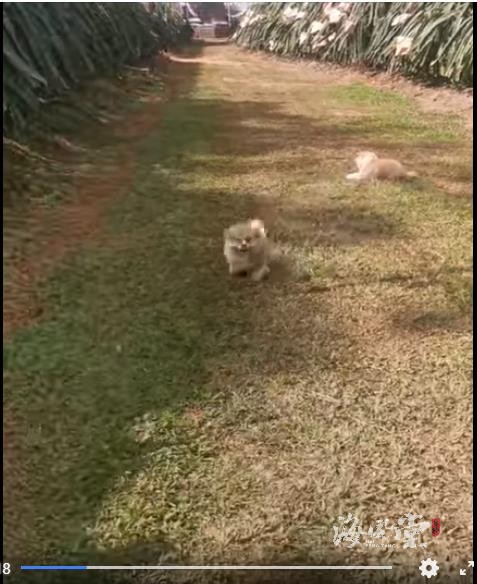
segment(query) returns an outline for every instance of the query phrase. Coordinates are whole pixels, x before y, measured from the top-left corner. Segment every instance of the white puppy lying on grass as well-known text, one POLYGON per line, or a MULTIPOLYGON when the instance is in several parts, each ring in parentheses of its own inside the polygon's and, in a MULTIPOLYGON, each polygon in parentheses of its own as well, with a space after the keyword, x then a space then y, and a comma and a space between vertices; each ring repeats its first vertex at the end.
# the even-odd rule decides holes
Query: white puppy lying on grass
POLYGON ((358 172, 353 173, 346 175, 346 179, 359 183, 363 183, 378 180, 403 180, 413 178, 418 175, 414 172, 407 171, 398 160, 390 159, 380 159, 374 152, 365 151, 359 153, 355 159, 358 172))

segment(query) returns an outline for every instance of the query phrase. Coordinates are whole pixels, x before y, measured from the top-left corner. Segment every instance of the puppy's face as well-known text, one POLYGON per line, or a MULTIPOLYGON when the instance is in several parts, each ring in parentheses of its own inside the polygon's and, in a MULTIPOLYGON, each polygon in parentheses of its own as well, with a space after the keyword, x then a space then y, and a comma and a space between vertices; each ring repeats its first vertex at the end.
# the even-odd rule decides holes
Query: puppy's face
POLYGON ((359 170, 361 170, 367 166, 372 162, 378 159, 377 155, 375 153, 368 151, 361 151, 363 152, 359 152, 355 159, 356 164, 359 170))
POLYGON ((237 251, 244 254, 250 251, 254 247, 260 244, 266 236, 264 226, 262 221, 256 219, 243 223, 239 223, 232 226, 225 230, 224 235, 225 240, 237 251))

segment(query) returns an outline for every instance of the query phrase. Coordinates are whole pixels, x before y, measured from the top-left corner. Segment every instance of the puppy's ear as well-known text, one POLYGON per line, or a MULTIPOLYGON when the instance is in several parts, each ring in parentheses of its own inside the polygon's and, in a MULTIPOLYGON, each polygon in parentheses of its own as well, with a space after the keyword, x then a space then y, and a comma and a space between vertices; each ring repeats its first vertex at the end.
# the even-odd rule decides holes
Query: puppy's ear
POLYGON ((264 224, 260 219, 254 219, 250 220, 250 226, 253 231, 261 235, 261 236, 265 236, 266 234, 264 224))

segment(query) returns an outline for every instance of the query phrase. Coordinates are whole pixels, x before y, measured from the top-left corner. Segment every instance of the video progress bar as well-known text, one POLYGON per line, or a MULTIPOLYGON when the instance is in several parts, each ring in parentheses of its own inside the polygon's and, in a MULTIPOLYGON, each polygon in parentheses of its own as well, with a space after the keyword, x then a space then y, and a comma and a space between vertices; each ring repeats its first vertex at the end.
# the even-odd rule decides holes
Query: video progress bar
POLYGON ((51 565, 22 565, 20 570, 35 570, 39 571, 44 570, 144 570, 157 570, 170 571, 174 570, 191 571, 228 571, 233 570, 237 571, 250 570, 298 571, 323 570, 393 570, 392 565, 378 566, 351 566, 347 565, 339 566, 298 566, 294 565, 288 566, 252 566, 248 565, 240 566, 233 565, 201 566, 180 566, 176 565, 150 566, 97 566, 75 565, 68 566, 62 565, 55 566, 51 565))

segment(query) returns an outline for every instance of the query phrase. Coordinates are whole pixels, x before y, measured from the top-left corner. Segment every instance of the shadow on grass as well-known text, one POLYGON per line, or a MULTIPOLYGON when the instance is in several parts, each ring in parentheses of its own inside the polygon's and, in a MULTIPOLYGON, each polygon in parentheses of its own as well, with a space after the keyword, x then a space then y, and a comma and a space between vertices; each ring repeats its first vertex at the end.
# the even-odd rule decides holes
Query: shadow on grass
POLYGON ((318 204, 312 207, 284 209, 287 219, 286 229, 282 231, 278 225, 275 235, 281 242, 296 245, 326 246, 345 245, 358 245, 369 241, 393 238, 398 232, 398 226, 395 220, 373 210, 369 206, 358 203, 354 206, 346 205, 337 205, 333 207, 329 207, 318 204))
POLYGON ((471 314, 467 314, 467 318, 462 314, 455 311, 435 310, 430 310, 419 313, 404 313, 400 312, 395 315, 392 320, 397 327, 402 328, 411 332, 427 332, 431 331, 442 332, 458 332, 471 331, 471 314))
MULTIPOLYGON (((156 327, 164 326, 162 342, 157 343, 139 330, 146 322, 134 314, 141 311, 136 301, 141 292, 139 286, 133 286, 132 295, 118 294, 118 282, 114 275, 114 258, 104 267, 100 261, 110 259, 96 249, 69 254, 64 267, 46 283, 43 292, 52 308, 38 325, 21 330, 4 344, 4 372, 6 402, 11 422, 4 451, 4 460, 11 476, 7 477, 5 505, 12 508, 13 525, 6 512, 5 531, 13 561, 41 561, 75 557, 76 552, 85 548, 86 535, 84 519, 95 515, 95 508, 114 481, 144 452, 132 436, 124 432, 125 421, 144 411, 141 401, 149 397, 148 407, 158 399, 164 404, 176 391, 178 400, 183 399, 179 386, 188 386, 199 379, 193 349, 194 333, 178 332, 177 313, 188 314, 174 300, 167 304, 174 292, 163 292, 162 303, 158 300, 156 313, 142 316, 147 320, 157 318, 156 327), (138 326, 129 330, 123 315, 113 313, 124 309, 138 326), (156 380, 147 366, 150 358, 162 372, 156 380), (137 332, 145 343, 127 345, 137 332), (18 549, 19 533, 28 534, 22 543, 29 549, 18 549), (175 375, 174 367, 180 362, 181 374, 175 375), (143 365, 130 366, 138 357, 143 365), (163 394, 158 397, 154 392, 162 386, 163 394), (115 327, 121 320, 124 325, 119 332, 115 327), (24 507, 21 499, 30 499, 24 507), (110 302, 116 295, 118 303, 110 302), (14 471, 20 465, 22 473, 14 471)), ((141 141, 141 128, 136 123, 129 133, 121 123, 111 140, 111 129, 86 130, 88 148, 94 149, 97 139, 104 151, 96 150, 99 167, 107 157, 107 165, 116 161, 112 147, 131 145, 134 150, 141 141)), ((179 84, 182 96, 193 90, 197 72, 197 64, 187 62, 176 65, 171 81, 173 86, 179 84)), ((163 88, 152 81, 131 90, 133 98, 143 91, 152 96, 163 88)), ((137 257, 125 256, 120 268, 129 285, 128 261, 142 273, 137 257)), ((162 111, 161 117, 147 129, 152 133, 159 130, 162 111)), ((26 221, 18 228, 24 232, 36 227, 26 221)), ((200 54, 200 43, 184 53, 200 54)), ((34 238, 28 250, 35 256, 34 238)), ((193 311, 200 314, 200 305, 194 304, 193 311)), ((132 116, 128 124, 137 122, 137 116, 132 116)), ((58 226, 53 224, 49 226, 53 234, 58 226)), ((164 266, 158 269, 164 275, 164 266)))
MULTIPOLYGON (((435 122, 423 123, 421 119, 413 117, 407 119, 407 111, 386 113, 378 111, 364 119, 362 111, 350 118, 327 116, 324 110, 322 119, 287 113, 281 102, 215 100, 214 108, 221 127, 216 140, 221 147, 214 152, 219 158, 202 161, 210 172, 242 174, 256 169, 275 167, 280 170, 300 170, 301 176, 328 177, 332 174, 343 176, 354 169, 353 157, 362 149, 376 151, 381 157, 394 157, 400 160, 409 168, 417 171, 421 179, 415 186, 419 189, 426 183, 434 182, 447 194, 455 194, 442 183, 446 181, 459 183, 459 193, 469 192, 470 185, 469 164, 460 162, 463 156, 470 156, 470 151, 464 151, 458 143, 459 134, 456 129, 440 128, 435 122), (238 157, 232 169, 219 157, 229 155, 238 157), (261 159, 271 153, 277 156, 271 160, 261 159), (287 159, 280 159, 281 152, 287 152, 287 159), (295 155, 289 156, 294 149, 295 155), (315 150, 311 155, 309 149, 315 150)), ((197 105, 206 111, 210 106, 207 99, 197 105)))
MULTIPOLYGON (((393 325, 399 329, 417 333, 428 332, 436 332, 463 333, 472 331, 473 297, 473 287, 471 275, 462 273, 462 270, 453 270, 449 270, 440 277, 429 278, 427 286, 437 285, 441 287, 444 293, 445 305, 442 299, 438 305, 428 305, 424 310, 422 306, 418 309, 411 306, 406 309, 402 308, 394 313, 391 318, 393 325)), ((421 284, 427 284, 424 280, 421 284)))

